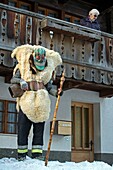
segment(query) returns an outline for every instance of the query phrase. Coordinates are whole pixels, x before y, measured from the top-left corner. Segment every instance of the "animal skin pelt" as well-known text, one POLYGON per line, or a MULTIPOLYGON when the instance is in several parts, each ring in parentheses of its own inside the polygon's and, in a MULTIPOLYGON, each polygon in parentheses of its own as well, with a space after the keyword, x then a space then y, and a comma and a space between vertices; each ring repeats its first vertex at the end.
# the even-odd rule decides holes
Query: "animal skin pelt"
MULTIPOLYGON (((21 78, 28 82, 34 80, 35 80, 38 82, 42 82, 45 84, 46 84, 51 80, 53 71, 55 70, 57 66, 62 64, 62 60, 61 57, 58 52, 53 51, 55 50, 50 50, 42 46, 37 45, 32 46, 27 44, 28 45, 23 45, 18 47, 13 50, 11 57, 16 57, 18 63, 14 69, 13 74, 15 74, 16 70, 19 69, 21 74, 21 78), (30 56, 33 54, 35 49, 39 49, 37 48, 44 48, 46 52, 47 63, 47 67, 42 71, 36 71, 38 72, 34 75, 30 69, 30 65, 29 60, 30 56)), ((50 100, 48 92, 46 89, 40 89, 42 90, 34 91, 26 91, 22 96, 17 98, 17 108, 18 112, 20 107, 24 113, 30 120, 36 123, 37 122, 41 122, 45 121, 49 118, 50 108, 51 103, 50 100)))

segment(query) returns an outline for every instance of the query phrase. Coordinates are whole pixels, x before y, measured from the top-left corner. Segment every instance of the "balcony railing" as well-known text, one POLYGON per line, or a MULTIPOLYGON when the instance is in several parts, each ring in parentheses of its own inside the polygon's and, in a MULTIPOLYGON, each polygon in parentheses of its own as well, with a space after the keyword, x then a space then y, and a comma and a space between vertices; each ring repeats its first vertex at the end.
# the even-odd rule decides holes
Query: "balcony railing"
MULTIPOLYGON (((59 52, 61 54, 63 61, 63 65, 66 71, 65 74, 66 78, 71 81, 72 79, 77 81, 86 82, 96 83, 96 85, 104 85, 108 88, 113 89, 113 35, 103 32, 95 30, 78 25, 50 17, 46 17, 42 15, 16 8, 12 7, 2 4, 0 4, 0 61, 0 65, 8 67, 13 68, 15 64, 15 60, 11 59, 10 55, 13 49, 17 46, 24 44, 41 45, 59 52)), ((57 75, 61 75, 62 67, 59 67, 57 71, 57 75)))

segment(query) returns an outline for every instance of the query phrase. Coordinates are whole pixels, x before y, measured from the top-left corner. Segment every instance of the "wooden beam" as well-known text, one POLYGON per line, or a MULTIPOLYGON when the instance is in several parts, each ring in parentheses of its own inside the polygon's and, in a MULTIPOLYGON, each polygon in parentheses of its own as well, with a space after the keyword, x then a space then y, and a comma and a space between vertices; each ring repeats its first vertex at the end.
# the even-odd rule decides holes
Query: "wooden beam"
POLYGON ((13 71, 13 68, 10 68, 3 66, 0 65, 0 76, 4 76, 5 77, 11 75, 13 71))
POLYGON ((69 36, 73 36, 77 38, 86 40, 91 41, 97 41, 101 39, 101 32, 96 30, 97 31, 81 26, 80 24, 79 26, 76 24, 70 23, 65 21, 61 21, 61 20, 48 17, 44 18, 41 22, 41 28, 45 30, 56 31, 57 33, 61 33, 65 34, 69 36))
POLYGON ((99 97, 104 97, 102 98, 108 97, 112 97, 113 95, 113 89, 105 89, 101 91, 100 90, 99 97))
POLYGON ((91 91, 97 92, 99 93, 99 97, 104 97, 102 98, 108 97, 112 97, 113 95, 113 86, 111 86, 100 84, 93 83, 84 81, 81 81, 69 79, 66 78, 64 85, 64 90, 68 90, 73 88, 78 89, 86 90, 91 91))

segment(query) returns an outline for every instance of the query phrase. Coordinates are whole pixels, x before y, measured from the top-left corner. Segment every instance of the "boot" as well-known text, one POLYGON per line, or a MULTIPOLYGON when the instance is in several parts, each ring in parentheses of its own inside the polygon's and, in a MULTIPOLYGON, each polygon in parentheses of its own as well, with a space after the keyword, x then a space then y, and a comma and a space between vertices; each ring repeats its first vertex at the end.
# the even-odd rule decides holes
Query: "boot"
POLYGON ((18 155, 17 160, 20 161, 24 161, 26 158, 27 153, 18 153, 18 155))
POLYGON ((32 159, 36 159, 44 161, 45 159, 45 157, 41 154, 43 153, 32 153, 32 159))

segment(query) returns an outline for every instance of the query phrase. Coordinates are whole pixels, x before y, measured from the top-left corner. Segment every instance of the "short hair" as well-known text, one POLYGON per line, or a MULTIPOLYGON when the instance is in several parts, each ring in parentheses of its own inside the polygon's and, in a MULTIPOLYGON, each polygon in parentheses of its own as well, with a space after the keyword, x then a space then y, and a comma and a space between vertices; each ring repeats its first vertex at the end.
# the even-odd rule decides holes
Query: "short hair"
POLYGON ((93 14, 98 15, 101 13, 96 9, 92 9, 89 13, 89 15, 93 14))

